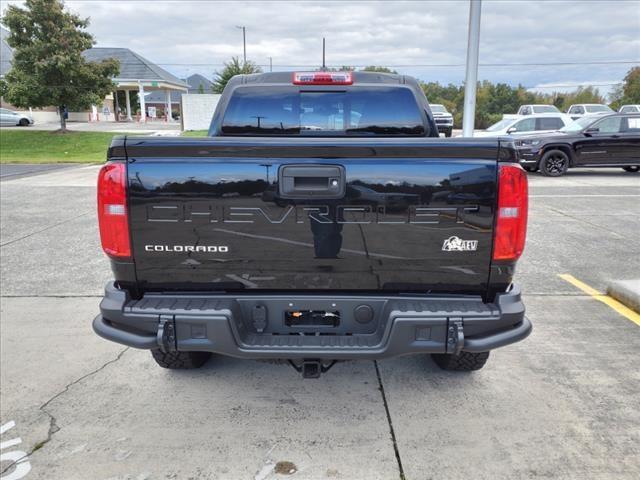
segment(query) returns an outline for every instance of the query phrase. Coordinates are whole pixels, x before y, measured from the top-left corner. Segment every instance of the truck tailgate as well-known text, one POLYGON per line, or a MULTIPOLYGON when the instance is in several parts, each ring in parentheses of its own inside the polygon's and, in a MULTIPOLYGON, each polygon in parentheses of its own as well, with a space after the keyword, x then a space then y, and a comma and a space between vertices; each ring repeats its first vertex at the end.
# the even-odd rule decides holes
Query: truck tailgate
POLYGON ((218 138, 186 139, 128 137, 125 144, 127 158, 130 229, 137 281, 147 290, 170 289, 215 291, 252 290, 313 290, 476 293, 486 293, 491 259, 496 193, 497 164, 501 151, 497 140, 458 139, 445 141, 436 139, 218 138))

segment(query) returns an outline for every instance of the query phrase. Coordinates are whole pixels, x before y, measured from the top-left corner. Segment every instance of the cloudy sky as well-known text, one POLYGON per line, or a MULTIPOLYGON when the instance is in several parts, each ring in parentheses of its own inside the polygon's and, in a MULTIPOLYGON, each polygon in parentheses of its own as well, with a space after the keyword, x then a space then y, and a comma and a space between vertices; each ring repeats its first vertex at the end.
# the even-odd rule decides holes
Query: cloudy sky
MULTIPOLYGON (((268 69, 269 57, 273 58, 274 70, 313 68, 321 63, 321 37, 327 38, 327 63, 331 65, 385 65, 427 81, 462 83, 464 76, 468 18, 468 0, 396 2, 342 1, 267 2, 169 1, 67 0, 68 8, 91 19, 90 31, 97 39, 97 46, 130 48, 180 77, 198 72, 210 78, 232 56, 242 56, 242 32, 235 26, 246 25, 248 58, 268 69)), ((480 78, 534 87, 591 83, 606 92, 634 65, 640 65, 640 0, 574 1, 528 1, 484 0, 482 10, 480 57, 480 78)), ((1 0, 2 11, 10 3, 23 3, 1 0)))

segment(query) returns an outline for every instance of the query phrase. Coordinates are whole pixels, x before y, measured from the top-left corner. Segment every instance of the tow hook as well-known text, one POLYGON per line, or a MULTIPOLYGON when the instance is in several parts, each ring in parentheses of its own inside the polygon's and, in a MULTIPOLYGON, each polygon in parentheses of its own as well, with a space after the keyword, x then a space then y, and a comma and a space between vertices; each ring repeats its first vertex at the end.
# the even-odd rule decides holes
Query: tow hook
POLYGON ((456 355, 460 354, 464 345, 464 340, 463 323, 461 318, 450 318, 447 333, 447 338, 446 353, 451 353, 456 355))
POLYGON ((316 379, 320 377, 322 373, 325 373, 331 369, 338 361, 334 360, 327 364, 323 364, 321 360, 317 359, 303 359, 301 364, 296 364, 293 360, 288 360, 288 362, 294 369, 302 374, 303 378, 312 378, 316 379))
POLYGON ((165 353, 175 351, 177 350, 174 317, 171 315, 160 315, 157 336, 157 342, 161 351, 165 353))

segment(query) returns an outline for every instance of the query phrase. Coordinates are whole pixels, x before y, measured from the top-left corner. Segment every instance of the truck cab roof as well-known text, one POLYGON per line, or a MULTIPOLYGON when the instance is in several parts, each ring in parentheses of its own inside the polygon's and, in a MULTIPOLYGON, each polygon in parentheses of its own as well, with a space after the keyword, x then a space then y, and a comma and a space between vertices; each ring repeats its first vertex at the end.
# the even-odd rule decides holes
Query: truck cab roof
MULTIPOLYGON (((292 71, 287 71, 283 72, 272 72, 236 75, 226 84, 231 87, 242 84, 269 84, 292 85, 293 74, 300 72, 292 71)), ((353 84, 407 84, 418 85, 418 82, 412 77, 398 74, 394 74, 374 72, 358 72, 354 71, 350 73, 353 79, 353 84)), ((310 73, 347 73, 345 72, 326 72, 319 71, 310 73)))

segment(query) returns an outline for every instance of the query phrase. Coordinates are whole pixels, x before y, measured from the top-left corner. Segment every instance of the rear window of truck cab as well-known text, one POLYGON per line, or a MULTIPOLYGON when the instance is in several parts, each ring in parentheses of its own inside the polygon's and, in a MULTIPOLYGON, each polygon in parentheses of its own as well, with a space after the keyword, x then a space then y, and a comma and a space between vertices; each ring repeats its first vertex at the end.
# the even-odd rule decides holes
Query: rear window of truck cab
POLYGON ((291 86, 277 87, 238 87, 233 92, 223 118, 221 130, 223 135, 345 136, 426 136, 425 124, 416 99, 412 91, 405 87, 353 87, 343 90, 315 88, 307 89, 291 86))

